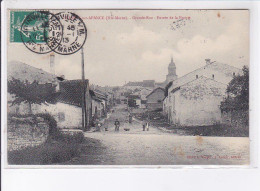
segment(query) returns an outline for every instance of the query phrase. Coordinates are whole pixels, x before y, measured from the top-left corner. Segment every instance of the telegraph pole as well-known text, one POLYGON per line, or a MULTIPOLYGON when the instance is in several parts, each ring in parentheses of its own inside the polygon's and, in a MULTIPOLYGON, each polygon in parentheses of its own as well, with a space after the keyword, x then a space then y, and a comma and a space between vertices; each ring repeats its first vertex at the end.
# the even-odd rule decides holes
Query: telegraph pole
POLYGON ((84 50, 82 46, 81 50, 82 60, 81 67, 82 65, 82 90, 83 88, 82 95, 82 130, 84 131, 86 130, 87 118, 86 103, 86 86, 85 79, 84 66, 85 68, 84 63, 84 50))

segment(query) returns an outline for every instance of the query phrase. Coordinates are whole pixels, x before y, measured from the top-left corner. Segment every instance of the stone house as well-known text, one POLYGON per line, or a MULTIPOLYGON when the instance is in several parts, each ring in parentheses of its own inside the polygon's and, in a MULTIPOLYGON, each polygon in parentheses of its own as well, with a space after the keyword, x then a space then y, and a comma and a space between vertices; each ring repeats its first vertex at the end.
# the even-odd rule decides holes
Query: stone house
POLYGON ((129 107, 136 108, 140 108, 141 102, 140 96, 138 95, 130 94, 132 95, 128 95, 127 98, 127 103, 129 107))
POLYGON ((226 64, 216 62, 212 62, 208 59, 206 59, 206 65, 179 78, 169 83, 166 88, 166 92, 163 105, 163 110, 164 114, 168 117, 168 121, 172 124, 179 126, 207 126, 216 124, 221 123, 221 118, 220 103, 225 96, 226 89, 228 84, 232 79, 234 75, 242 74, 242 70, 239 69, 226 64))
POLYGON ((136 99, 136 104, 137 104, 139 108, 144 108, 142 109, 146 108, 146 104, 147 100, 146 96, 150 94, 151 93, 153 89, 144 87, 141 87, 139 90, 134 93, 133 94, 133 95, 137 95, 138 97, 138 99, 136 99))
MULTIPOLYGON (((50 113, 55 118, 57 122, 57 126, 60 128, 81 128, 82 126, 82 94, 83 96, 82 80, 64 80, 66 81, 60 82, 60 86, 59 95, 57 98, 57 103, 53 104, 48 104, 34 105, 33 113, 50 113)), ((89 86, 88 80, 85 80, 86 87, 85 94, 86 100, 85 105, 87 113, 86 116, 87 117, 86 124, 88 127, 90 124, 92 119, 91 98, 90 94, 88 90, 89 86)))
MULTIPOLYGON (((19 79, 21 81, 27 81, 31 83, 36 80, 40 84, 46 84, 55 85, 57 94, 58 94, 57 101, 55 104, 44 103, 40 105, 38 104, 32 104, 29 108, 29 104, 24 102, 17 104, 12 105, 14 98, 9 92, 7 96, 8 106, 8 114, 28 114, 32 111, 32 114, 43 113, 49 113, 54 116, 57 122, 59 127, 64 128, 74 128, 81 127, 82 123, 82 84, 82 80, 65 80, 60 78, 55 75, 40 69, 31 66, 20 62, 8 62, 8 80, 11 80, 13 78, 19 79)), ((91 99, 88 90, 89 83, 87 79, 85 82, 86 86, 86 105, 88 113, 88 119, 87 124, 89 124, 91 117, 91 99)))
POLYGON ((93 90, 88 91, 90 92, 91 98, 91 105, 92 117, 95 117, 93 118, 98 119, 105 116, 107 107, 107 96, 104 94, 103 94, 100 92, 93 90))
MULTIPOLYGON (((62 82, 60 82, 60 94, 56 103, 53 110, 49 109, 48 107, 47 112, 51 113, 57 120, 59 126, 62 127, 70 128, 81 127, 82 125, 82 106, 83 102, 82 101, 83 89, 82 80, 66 80, 62 82)), ((86 125, 89 126, 92 119, 91 98, 89 91, 89 80, 85 80, 85 104, 84 104, 86 108, 86 125)))
POLYGON ((159 87, 155 89, 152 92, 146 96, 147 101, 146 102, 146 108, 150 111, 158 110, 162 110, 163 108, 163 101, 165 92, 163 88, 159 87))

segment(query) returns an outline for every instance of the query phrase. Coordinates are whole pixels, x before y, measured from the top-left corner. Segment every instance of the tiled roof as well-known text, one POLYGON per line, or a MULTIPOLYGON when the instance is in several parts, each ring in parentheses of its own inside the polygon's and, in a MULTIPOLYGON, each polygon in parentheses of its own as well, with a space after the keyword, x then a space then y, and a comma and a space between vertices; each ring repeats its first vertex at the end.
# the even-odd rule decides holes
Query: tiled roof
POLYGON ((151 95, 156 91, 159 89, 161 89, 164 93, 165 89, 160 87, 159 87, 155 89, 154 89, 152 92, 145 97, 147 98, 151 95))
POLYGON ((191 72, 173 81, 171 87, 168 88, 174 89, 183 85, 195 79, 196 79, 196 75, 200 76, 205 74, 206 73, 210 74, 214 72, 215 74, 219 74, 220 73, 226 77, 215 80, 216 81, 218 81, 222 83, 227 84, 229 83, 233 76, 233 72, 237 73, 235 74, 239 74, 243 71, 242 70, 232 66, 226 64, 215 62, 212 63, 207 65, 206 65, 191 72))
MULTIPOLYGON (((82 80, 65 80, 67 81, 60 82, 60 95, 58 99, 58 101, 64 103, 81 107, 82 105, 83 86, 82 80)), ((88 88, 88 80, 85 80, 85 86, 87 90, 88 88)))

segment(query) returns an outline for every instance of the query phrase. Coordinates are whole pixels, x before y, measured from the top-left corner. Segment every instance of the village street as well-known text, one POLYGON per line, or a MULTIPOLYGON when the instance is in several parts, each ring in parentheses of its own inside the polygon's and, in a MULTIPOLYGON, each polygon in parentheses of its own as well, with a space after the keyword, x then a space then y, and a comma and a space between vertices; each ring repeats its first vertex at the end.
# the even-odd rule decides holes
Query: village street
POLYGON ((150 127, 150 131, 143 131, 142 126, 138 121, 134 120, 132 124, 128 124, 127 112, 125 109, 126 105, 120 105, 115 107, 115 112, 111 113, 103 126, 103 127, 108 126, 108 131, 94 132, 86 132, 85 137, 99 140, 106 148, 104 152, 98 156, 99 160, 99 164, 108 165, 164 165, 197 164, 214 165, 212 164, 227 165, 249 164, 249 138, 235 137, 209 137, 187 136, 181 136, 165 132, 154 127, 150 127), (121 123, 119 132, 114 132, 114 122, 117 118, 121 123), (124 131, 125 126, 126 127, 130 128, 130 131, 124 131))

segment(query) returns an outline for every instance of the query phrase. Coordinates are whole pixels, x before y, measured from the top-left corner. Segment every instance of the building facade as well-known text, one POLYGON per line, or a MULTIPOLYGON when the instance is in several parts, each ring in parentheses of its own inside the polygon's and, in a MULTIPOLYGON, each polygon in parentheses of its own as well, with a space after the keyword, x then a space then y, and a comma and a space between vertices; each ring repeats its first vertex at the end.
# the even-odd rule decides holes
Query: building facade
POLYGON ((146 102, 146 107, 149 111, 162 110, 163 108, 163 101, 165 92, 164 89, 159 87, 159 88, 154 89, 151 93, 146 96, 147 101, 146 102))
POLYGON ((232 79, 234 75, 238 75, 242 73, 242 70, 236 68, 229 65, 215 62, 210 62, 210 60, 206 58, 206 65, 175 80, 171 83, 167 90, 166 95, 164 99, 163 108, 164 114, 168 117, 168 121, 172 124, 178 126, 207 126, 216 124, 221 123, 221 118, 220 103, 226 95, 225 93, 228 84, 232 79))

